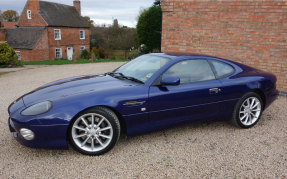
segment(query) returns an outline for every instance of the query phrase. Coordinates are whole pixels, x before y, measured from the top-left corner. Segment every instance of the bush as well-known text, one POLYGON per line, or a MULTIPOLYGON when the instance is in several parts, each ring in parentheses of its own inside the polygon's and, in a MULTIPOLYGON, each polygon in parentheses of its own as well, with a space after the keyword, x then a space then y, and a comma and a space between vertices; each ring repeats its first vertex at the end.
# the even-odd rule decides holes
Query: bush
POLYGON ((91 53, 95 54, 95 57, 98 58, 100 57, 99 52, 99 50, 95 47, 93 47, 91 53))
POLYGON ((94 53, 97 59, 98 58, 102 58, 102 59, 106 57, 105 51, 103 47, 99 46, 99 48, 93 47, 92 49, 92 53, 94 53))
POLYGON ((90 59, 90 54, 87 50, 83 50, 80 56, 82 59, 90 59))
POLYGON ((21 62, 18 59, 18 57, 13 48, 12 48, 6 43, 0 43, 0 66, 5 66, 10 67, 21 66, 21 62))
POLYGON ((129 60, 137 58, 139 55, 140 57, 140 54, 138 50, 131 50, 129 54, 128 60, 129 58, 129 60))
POLYGON ((101 58, 105 58, 106 56, 106 55, 105 51, 103 47, 99 46, 98 50, 99 52, 99 57, 101 58))

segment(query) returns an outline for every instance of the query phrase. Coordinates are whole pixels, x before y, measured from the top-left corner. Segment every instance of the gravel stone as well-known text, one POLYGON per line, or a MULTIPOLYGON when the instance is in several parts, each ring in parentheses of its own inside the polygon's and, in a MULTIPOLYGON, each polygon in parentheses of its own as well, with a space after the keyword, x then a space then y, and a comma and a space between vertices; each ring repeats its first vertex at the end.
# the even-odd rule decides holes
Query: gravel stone
POLYGON ((103 156, 93 157, 82 155, 71 149, 67 150, 32 149, 22 146, 15 140, 10 132, 7 124, 8 114, 7 109, 9 104, 22 95, 46 83, 66 77, 90 74, 98 74, 111 71, 123 63, 99 63, 95 64, 64 65, 28 68, 0 76, 0 126, 1 130, 0 141, 0 178, 120 178, 238 178, 287 178, 287 124, 286 120, 287 112, 287 97, 279 97, 263 114, 261 119, 257 125, 250 129, 245 130, 234 127, 227 122, 201 123, 195 123, 166 130, 129 138, 122 136, 118 143, 113 150, 103 156))

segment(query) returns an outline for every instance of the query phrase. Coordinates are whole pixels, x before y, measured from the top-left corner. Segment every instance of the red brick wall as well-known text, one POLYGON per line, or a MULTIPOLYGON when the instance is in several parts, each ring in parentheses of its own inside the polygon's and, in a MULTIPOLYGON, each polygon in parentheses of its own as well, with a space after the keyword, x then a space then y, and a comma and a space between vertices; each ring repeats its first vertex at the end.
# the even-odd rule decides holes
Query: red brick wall
POLYGON ((2 41, 6 41, 5 30, 4 29, 0 29, 0 43, 2 41))
POLYGON ((55 48, 62 48, 62 54, 65 59, 67 56, 66 49, 67 51, 67 46, 72 46, 74 51, 74 55, 75 53, 77 57, 80 56, 80 46, 85 46, 87 51, 89 51, 90 47, 90 32, 89 28, 80 28, 56 27, 49 27, 48 29, 49 49, 50 47, 49 54, 50 58, 53 59, 55 58, 55 48), (54 29, 60 29, 61 31, 61 40, 55 40, 54 37, 54 29), (80 30, 85 30, 85 39, 83 40, 80 39, 80 30))
POLYGON ((16 28, 16 22, 1 22, 1 27, 0 28, 8 29, 12 29, 16 28))
POLYGON ((42 36, 41 38, 37 43, 34 49, 33 50, 29 50, 15 49, 15 51, 20 51, 21 53, 21 61, 35 61, 48 60, 50 59, 49 55, 48 40, 48 31, 46 31, 42 36))
POLYGON ((264 0, 242 1, 235 0, 225 1, 203 0, 163 0, 162 5, 163 14, 162 47, 162 52, 184 52, 197 53, 211 55, 236 61, 277 74, 278 81, 277 85, 280 91, 287 91, 287 2, 282 0, 264 0))
POLYGON ((20 26, 29 27, 33 26, 34 27, 44 27, 48 25, 46 23, 38 12, 39 8, 40 10, 39 4, 39 0, 28 0, 24 8, 20 17, 17 25, 20 26), (27 14, 27 10, 31 10, 32 18, 33 19, 28 19, 27 14))

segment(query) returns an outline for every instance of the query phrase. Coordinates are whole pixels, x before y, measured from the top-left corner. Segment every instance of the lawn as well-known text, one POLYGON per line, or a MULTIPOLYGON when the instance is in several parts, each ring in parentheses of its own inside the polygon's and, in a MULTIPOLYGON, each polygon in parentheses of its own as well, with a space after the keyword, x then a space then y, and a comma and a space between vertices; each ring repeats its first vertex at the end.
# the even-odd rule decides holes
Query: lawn
MULTIPOLYGON (((26 62, 22 62, 23 65, 59 65, 72 64, 72 61, 68 60, 49 60, 47 61, 36 61, 26 62)), ((96 63, 105 62, 125 62, 129 60, 123 59, 99 59, 101 60, 96 60, 96 63)), ((81 64, 92 63, 91 60, 87 60, 81 59, 79 60, 77 60, 77 64, 81 64)))

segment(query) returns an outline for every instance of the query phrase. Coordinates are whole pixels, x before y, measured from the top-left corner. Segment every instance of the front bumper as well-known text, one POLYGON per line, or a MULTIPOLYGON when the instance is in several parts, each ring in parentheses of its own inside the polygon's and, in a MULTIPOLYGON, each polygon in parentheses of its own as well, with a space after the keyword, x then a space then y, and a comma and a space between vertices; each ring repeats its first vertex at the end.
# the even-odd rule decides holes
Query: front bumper
POLYGON ((16 140, 23 145, 28 147, 35 148, 68 148, 67 142, 66 140, 66 136, 68 128, 68 125, 63 124, 59 125, 30 125, 26 123, 21 123, 21 124, 9 117, 8 122, 9 128, 13 135, 16 140), (23 128, 26 128, 34 132, 35 136, 36 137, 32 140, 25 140, 21 135, 19 131, 23 128))

